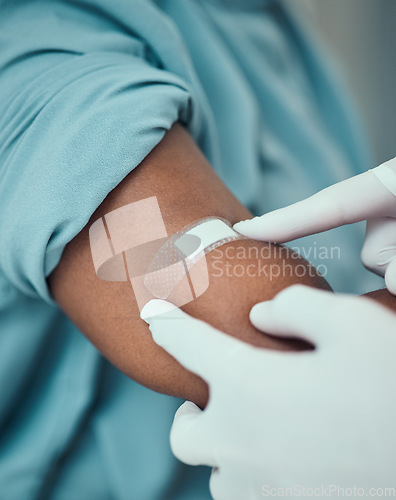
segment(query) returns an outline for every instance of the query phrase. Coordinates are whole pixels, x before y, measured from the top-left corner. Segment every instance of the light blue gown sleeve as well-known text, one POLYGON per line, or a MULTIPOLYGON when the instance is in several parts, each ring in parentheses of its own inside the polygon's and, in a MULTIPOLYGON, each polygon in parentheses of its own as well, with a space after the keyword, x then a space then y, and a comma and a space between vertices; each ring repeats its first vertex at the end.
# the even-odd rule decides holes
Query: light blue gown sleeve
POLYGON ((107 20, 107 26, 98 26, 102 20, 92 24, 96 12, 79 10, 79 22, 70 22, 78 8, 54 2, 51 9, 45 1, 19 4, 19 9, 5 8, 0 28, 1 64, 0 142, 2 163, 0 169, 0 265, 9 281, 25 294, 52 301, 45 279, 58 263, 65 245, 85 226, 91 215, 106 196, 155 146, 174 122, 179 120, 192 129, 199 127, 199 116, 193 111, 196 106, 190 89, 182 78, 163 69, 148 45, 140 37, 122 33, 118 24, 107 20), (33 14, 36 22, 28 22, 33 14), (100 29, 100 38, 95 32, 100 29))

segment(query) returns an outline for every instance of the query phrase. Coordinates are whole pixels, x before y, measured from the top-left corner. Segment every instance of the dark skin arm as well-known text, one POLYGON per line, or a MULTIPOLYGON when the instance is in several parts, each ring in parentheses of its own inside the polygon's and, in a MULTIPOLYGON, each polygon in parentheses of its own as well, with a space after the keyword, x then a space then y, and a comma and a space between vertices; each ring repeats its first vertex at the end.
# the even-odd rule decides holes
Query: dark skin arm
MULTIPOLYGON (((220 216, 233 223, 251 216, 250 212, 232 195, 215 173, 186 131, 179 125, 175 125, 146 159, 115 188, 98 208, 87 225, 67 246, 59 264, 49 278, 50 287, 58 304, 94 345, 119 369, 138 382, 157 391, 191 400, 204 408, 208 397, 207 386, 199 377, 187 371, 153 342, 146 324, 140 318, 130 282, 113 282, 100 280, 96 275, 92 260, 89 239, 89 228, 94 221, 115 209, 136 201, 153 196, 157 197, 169 237, 193 221, 209 216, 220 216)), ((216 327, 251 344, 265 348, 294 350, 309 347, 296 341, 275 339, 256 330, 249 322, 248 312, 255 303, 271 298, 282 289, 294 283, 300 283, 319 288, 329 289, 327 282, 313 271, 303 259, 292 256, 288 250, 270 244, 246 240, 229 243, 221 249, 255 248, 266 250, 265 264, 278 266, 284 263, 290 264, 289 272, 274 278, 246 273, 242 276, 219 274, 219 269, 227 269, 227 257, 219 258, 215 250, 207 255, 210 280, 210 286, 203 295, 182 308, 191 315, 204 320, 216 327), (301 266, 297 275, 294 271, 301 264, 308 271, 301 278, 301 266)), ((246 270, 263 262, 262 257, 247 252, 236 262, 246 270)))
POLYGON ((376 301, 377 302, 383 305, 392 311, 396 312, 396 298, 394 295, 390 294, 388 290, 386 289, 380 289, 382 290, 378 290, 365 294, 365 296, 376 301))

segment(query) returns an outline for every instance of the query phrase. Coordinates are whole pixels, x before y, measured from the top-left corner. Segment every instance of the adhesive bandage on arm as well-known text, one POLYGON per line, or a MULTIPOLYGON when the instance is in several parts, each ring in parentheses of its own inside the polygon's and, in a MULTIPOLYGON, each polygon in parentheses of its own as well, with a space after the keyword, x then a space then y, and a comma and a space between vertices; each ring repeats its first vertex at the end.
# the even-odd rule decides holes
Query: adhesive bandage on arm
POLYGON ((202 294, 208 287, 209 280, 205 254, 224 243, 245 238, 233 230, 229 222, 222 218, 210 217, 192 223, 168 238, 156 197, 152 197, 124 206, 109 213, 92 224, 89 233, 92 256, 96 273, 102 279, 112 281, 130 281, 140 310, 149 299, 156 298, 167 299, 178 306, 185 304, 202 294))
POLYGON ((173 235, 160 249, 147 269, 145 280, 145 285, 152 295, 158 298, 167 299, 178 282, 186 275, 190 277, 192 290, 196 297, 200 295, 208 288, 209 281, 206 262, 203 258, 210 251, 228 242, 246 238, 233 230, 229 222, 224 219, 215 217, 208 217, 192 223, 173 235))

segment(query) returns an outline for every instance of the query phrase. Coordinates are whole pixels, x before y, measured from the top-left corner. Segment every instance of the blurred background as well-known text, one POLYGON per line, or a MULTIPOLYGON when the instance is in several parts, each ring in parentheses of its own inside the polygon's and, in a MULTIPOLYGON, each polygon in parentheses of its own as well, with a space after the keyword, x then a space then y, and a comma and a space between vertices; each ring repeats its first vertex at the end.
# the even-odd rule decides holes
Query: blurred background
POLYGON ((376 165, 396 155, 396 0, 293 0, 313 18, 314 23, 333 54, 355 100, 358 105, 363 122, 370 141, 376 165))

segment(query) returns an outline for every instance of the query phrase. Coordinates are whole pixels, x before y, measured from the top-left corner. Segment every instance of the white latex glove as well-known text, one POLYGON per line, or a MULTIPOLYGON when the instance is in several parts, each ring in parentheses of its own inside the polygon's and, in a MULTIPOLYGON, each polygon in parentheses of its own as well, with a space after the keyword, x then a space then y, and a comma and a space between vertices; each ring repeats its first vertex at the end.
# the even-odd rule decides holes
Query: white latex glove
POLYGON ((367 220, 366 240, 361 255, 363 263, 367 268, 380 275, 385 277, 386 286, 390 292, 396 295, 396 157, 374 169, 331 186, 304 200, 289 206, 249 220, 240 222, 234 225, 234 229, 250 238, 279 243, 290 241, 301 237, 331 229, 343 225, 360 221, 367 220))
POLYGON ((188 401, 176 413, 171 433, 171 446, 174 453, 183 462, 193 465, 204 464, 214 467, 209 485, 214 499, 241 500, 262 498, 270 488, 295 487, 299 485, 306 488, 334 485, 364 488, 396 486, 396 315, 368 299, 329 293, 297 285, 280 292, 274 300, 258 304, 251 310, 251 320, 256 327, 277 336, 298 336, 316 344, 316 351, 293 353, 279 352, 256 348, 231 337, 188 315, 165 301, 152 300, 142 312, 150 327, 154 340, 187 368, 208 382, 210 389, 210 400, 204 412, 188 401))

